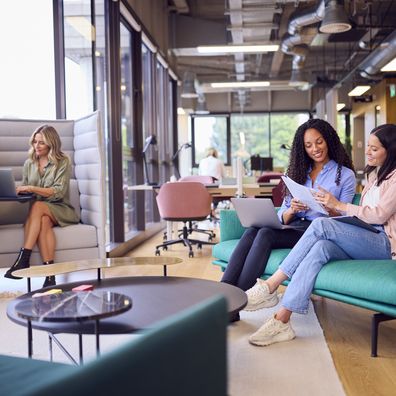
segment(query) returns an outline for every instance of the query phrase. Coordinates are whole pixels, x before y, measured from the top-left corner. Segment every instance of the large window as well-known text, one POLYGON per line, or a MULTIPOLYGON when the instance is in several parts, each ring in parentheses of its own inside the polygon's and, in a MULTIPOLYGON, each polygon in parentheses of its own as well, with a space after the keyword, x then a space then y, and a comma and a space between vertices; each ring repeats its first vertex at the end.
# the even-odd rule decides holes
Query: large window
POLYGON ((242 157, 248 165, 251 155, 259 155, 263 157, 273 157, 273 165, 275 169, 283 171, 287 166, 289 158, 289 150, 281 149, 282 145, 290 146, 292 142, 295 132, 299 125, 308 120, 308 113, 264 113, 260 114, 231 114, 229 126, 227 122, 228 116, 217 116, 212 115, 206 116, 192 116, 193 141, 194 145, 193 166, 198 166, 200 160, 205 156, 205 152, 208 147, 213 147, 218 150, 220 159, 227 165, 231 157, 231 165, 235 166, 235 157, 242 157), (231 147, 232 152, 228 153, 227 147, 231 147))
POLYGON ((228 128, 227 126, 228 116, 220 115, 218 116, 199 116, 193 117, 193 128, 192 137, 194 149, 193 156, 193 166, 197 166, 199 164, 200 160, 206 157, 206 152, 208 148, 212 147, 216 149, 218 153, 218 158, 226 164, 228 161, 228 136, 227 132, 228 128))
POLYGON ((67 118, 71 119, 75 119, 86 115, 93 111, 94 106, 93 69, 94 65, 92 61, 93 57, 95 38, 95 30, 92 24, 93 20, 91 13, 91 0, 64 0, 64 27, 65 59, 66 99, 66 110, 67 118))
POLYGON ((270 157, 269 118, 268 114, 252 115, 233 115, 231 117, 231 142, 232 156, 237 157, 238 156, 248 160, 253 155, 259 155, 262 157, 270 157))
POLYGON ((120 36, 121 48, 120 52, 121 80, 121 123, 122 145, 122 160, 124 195, 124 231, 126 235, 131 231, 136 230, 136 214, 135 210, 136 192, 130 191, 126 187, 136 184, 135 176, 136 172, 136 165, 132 153, 132 149, 134 145, 133 132, 133 108, 132 59, 132 34, 121 22, 120 29, 120 36))
MULTIPOLYGON (((155 91, 155 80, 154 59, 154 55, 146 45, 142 44, 142 84, 143 106, 143 142, 152 135, 157 135, 155 117, 156 110, 155 91)), ((158 165, 158 145, 150 144, 147 150, 146 155, 148 174, 146 177, 151 182, 159 182, 158 165)), ((145 218, 146 224, 155 221, 154 211, 156 208, 154 193, 151 191, 146 191, 145 208, 145 218)))
POLYGON ((0 69, 0 117, 15 118, 29 118, 33 119, 48 118, 56 118, 55 85, 54 52, 53 9, 53 0, 32 1, 28 0, 0 1, 0 50, 1 54, 0 69))
POLYGON ((288 164, 290 151, 281 148, 282 145, 286 145, 290 146, 292 142, 298 126, 310 119, 308 113, 270 113, 270 124, 271 128, 270 132, 271 150, 271 155, 273 158, 273 164, 274 168, 278 168, 280 170, 285 170, 288 164))

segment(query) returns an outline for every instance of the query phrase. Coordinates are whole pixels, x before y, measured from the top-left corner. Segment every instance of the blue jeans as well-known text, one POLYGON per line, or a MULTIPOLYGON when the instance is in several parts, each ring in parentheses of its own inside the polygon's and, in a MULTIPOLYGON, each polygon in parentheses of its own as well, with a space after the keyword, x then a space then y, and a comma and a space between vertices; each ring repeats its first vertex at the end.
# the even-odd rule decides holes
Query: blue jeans
POLYGON ((291 280, 282 299, 282 306, 290 311, 303 314, 307 313, 310 296, 317 276, 322 267, 330 260, 363 259, 391 259, 391 249, 389 239, 383 230, 378 234, 353 225, 342 223, 330 218, 316 218, 299 241, 278 268, 291 280))

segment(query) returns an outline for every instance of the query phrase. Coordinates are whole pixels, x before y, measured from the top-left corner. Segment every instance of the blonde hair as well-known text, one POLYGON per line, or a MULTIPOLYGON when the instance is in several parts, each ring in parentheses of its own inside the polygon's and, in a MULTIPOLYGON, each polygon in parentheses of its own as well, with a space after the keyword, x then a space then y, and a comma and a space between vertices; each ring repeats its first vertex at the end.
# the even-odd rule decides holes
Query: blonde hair
POLYGON ((33 142, 35 140, 35 136, 39 133, 41 134, 44 142, 49 148, 48 158, 50 162, 54 163, 56 166, 63 158, 67 157, 61 150, 61 141, 58 133, 54 127, 45 124, 38 127, 33 133, 30 138, 29 142, 30 146, 29 153, 29 157, 32 161, 37 162, 38 158, 35 153, 33 142))
POLYGON ((216 158, 218 157, 218 153, 216 149, 212 147, 211 147, 207 149, 207 157, 212 156, 216 158))

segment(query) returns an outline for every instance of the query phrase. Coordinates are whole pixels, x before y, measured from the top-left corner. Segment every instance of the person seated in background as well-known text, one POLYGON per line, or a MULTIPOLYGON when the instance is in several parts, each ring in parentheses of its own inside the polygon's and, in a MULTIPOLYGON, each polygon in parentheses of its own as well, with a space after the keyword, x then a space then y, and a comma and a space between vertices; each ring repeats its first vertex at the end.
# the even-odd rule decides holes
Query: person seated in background
MULTIPOLYGON (((69 200, 69 186, 71 171, 71 162, 68 156, 61 151, 61 141, 57 132, 53 127, 46 125, 41 125, 32 135, 30 139, 30 146, 28 158, 24 163, 22 184, 17 187, 17 194, 30 193, 35 194, 35 200, 31 206, 25 225, 24 243, 15 262, 7 271, 4 276, 11 279, 22 279, 13 275, 12 272, 21 269, 28 268, 31 254, 33 247, 37 242, 44 265, 54 263, 56 241, 53 226, 65 226, 78 223, 79 219, 69 200)), ((42 287, 51 286, 56 284, 55 276, 47 276, 42 287)))
POLYGON ((206 157, 201 160, 199 164, 199 168, 198 171, 199 175, 210 176, 221 182, 221 178, 225 176, 225 172, 224 165, 222 161, 218 159, 218 153, 216 149, 212 147, 207 149, 206 157))
MULTIPOLYGON (((286 175, 298 183, 314 189, 322 187, 331 192, 342 202, 352 202, 355 192, 356 181, 352 162, 345 150, 334 128, 327 122, 320 119, 311 119, 298 127, 293 140, 288 167, 286 175)), ((272 249, 292 248, 302 236, 312 220, 324 214, 313 211, 297 199, 287 194, 278 213, 279 219, 283 224, 298 227, 286 229, 272 229, 268 227, 257 228, 251 227, 246 230, 232 254, 221 281, 234 285, 246 291, 248 295, 248 303, 244 310, 252 311, 264 307, 274 306, 279 302, 276 294, 272 295, 272 301, 267 301, 256 300, 254 293, 257 289, 250 289, 263 274, 272 249)), ((327 208, 330 216, 338 216, 339 212, 331 208, 327 208)))
POLYGON ((396 259, 396 125, 386 124, 374 128, 369 137, 366 150, 367 162, 366 170, 367 182, 362 192, 360 205, 342 202, 327 190, 322 188, 314 195, 317 201, 331 210, 350 216, 355 216, 377 228, 378 233, 350 224, 343 223, 331 218, 323 217, 315 219, 310 226, 273 275, 265 281, 260 279, 252 289, 248 290, 247 295, 254 295, 255 304, 261 307, 271 306, 264 303, 273 301, 278 287, 284 280, 291 279, 282 298, 281 306, 274 316, 270 317, 249 339, 250 344, 261 346, 294 339, 295 333, 290 323, 292 313, 307 314, 309 301, 317 276, 324 265, 332 260, 346 260, 350 259, 369 260, 396 259))

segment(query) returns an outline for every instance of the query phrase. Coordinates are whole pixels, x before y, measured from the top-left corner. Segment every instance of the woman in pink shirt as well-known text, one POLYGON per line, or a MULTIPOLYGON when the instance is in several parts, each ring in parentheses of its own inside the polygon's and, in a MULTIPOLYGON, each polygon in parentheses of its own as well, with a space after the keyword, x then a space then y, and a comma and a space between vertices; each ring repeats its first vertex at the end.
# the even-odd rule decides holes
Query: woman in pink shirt
POLYGON ((368 182, 363 191, 360 206, 342 202, 337 199, 329 192, 323 189, 316 196, 317 201, 329 208, 349 216, 356 216, 362 220, 373 225, 379 232, 374 232, 357 226, 340 222, 332 218, 321 217, 314 220, 302 237, 272 276, 266 280, 259 279, 255 285, 247 291, 249 302, 253 301, 257 309, 272 306, 277 289, 284 280, 291 279, 282 299, 281 306, 275 315, 267 320, 249 339, 250 344, 262 346, 293 339, 295 335, 290 323, 290 318, 293 312, 306 314, 310 297, 317 275, 323 266, 331 260, 364 259, 396 259, 396 125, 386 124, 374 129, 370 134, 366 150, 367 161, 366 172, 368 182))

